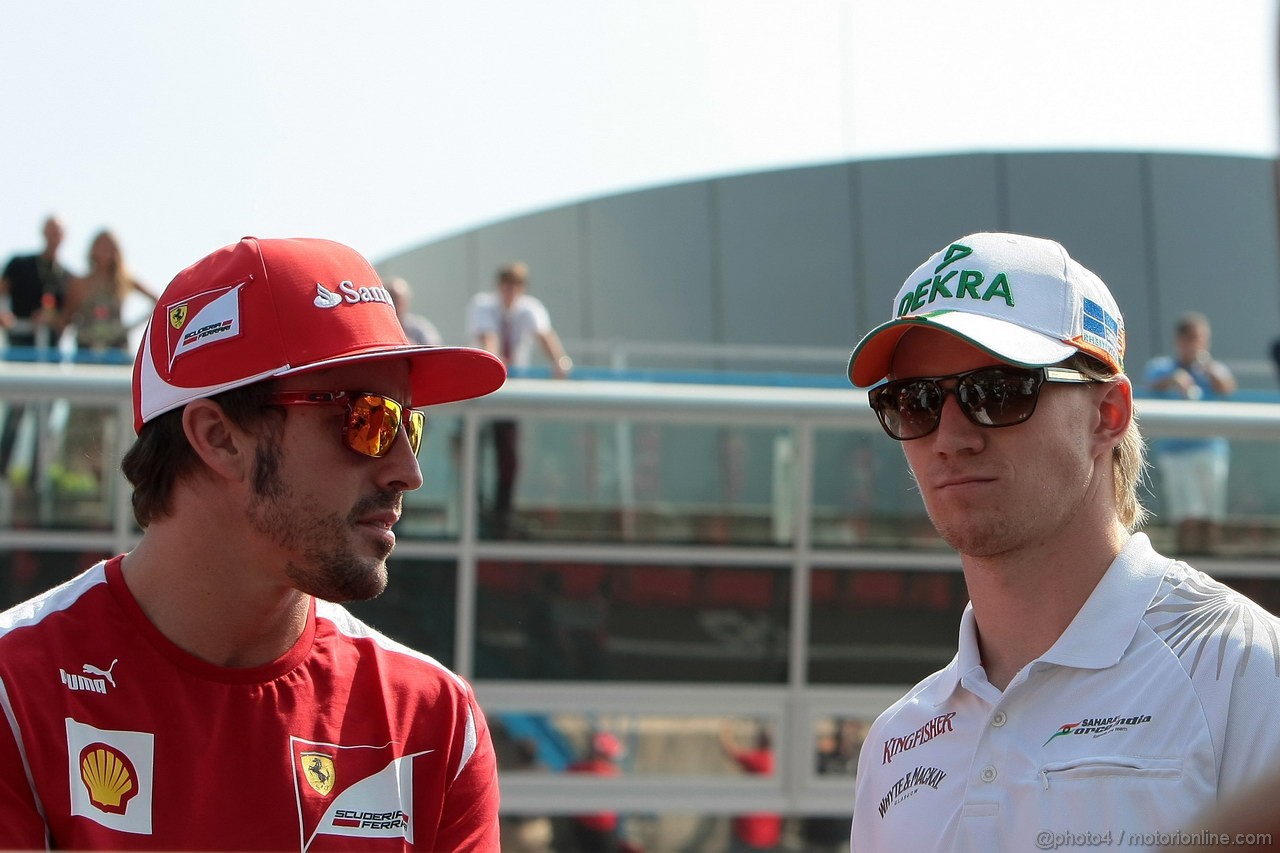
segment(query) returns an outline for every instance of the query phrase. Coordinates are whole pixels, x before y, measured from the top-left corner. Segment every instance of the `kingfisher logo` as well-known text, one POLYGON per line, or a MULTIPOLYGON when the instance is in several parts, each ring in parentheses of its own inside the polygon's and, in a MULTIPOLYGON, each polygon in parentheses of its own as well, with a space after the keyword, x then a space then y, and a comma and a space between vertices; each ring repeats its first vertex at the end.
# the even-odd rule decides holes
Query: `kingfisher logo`
POLYGON ((1046 746, 1056 738, 1069 735, 1089 735, 1095 738, 1116 732, 1126 731, 1136 726, 1151 722, 1152 715, 1138 715, 1136 716, 1116 716, 1104 718, 1086 718, 1080 721, 1061 725, 1058 731, 1049 737, 1042 746, 1046 746))
POLYGON ((901 737, 892 737, 885 740, 883 747, 883 757, 882 764, 889 764, 896 755, 928 742, 934 738, 954 730, 952 721, 957 712, 950 712, 937 716, 907 736, 901 737))
POLYGON ((349 281, 341 281, 338 286, 336 292, 317 282, 317 294, 313 301, 314 306, 325 309, 331 309, 343 304, 355 304, 372 302, 393 305, 393 300, 388 290, 380 286, 358 286, 349 281))

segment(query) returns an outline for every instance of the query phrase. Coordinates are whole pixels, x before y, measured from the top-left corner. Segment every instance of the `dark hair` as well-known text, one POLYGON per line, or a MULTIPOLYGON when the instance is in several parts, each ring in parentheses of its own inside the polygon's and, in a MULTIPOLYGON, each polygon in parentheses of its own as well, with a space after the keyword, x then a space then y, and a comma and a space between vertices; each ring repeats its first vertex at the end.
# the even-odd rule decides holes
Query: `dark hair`
POLYGON ((1178 319, 1175 326, 1175 333, 1179 336, 1184 336, 1199 328, 1210 328, 1209 320, 1206 315, 1202 313, 1194 311, 1190 311, 1181 315, 1178 319))
MULTIPOLYGON (((201 462, 186 437, 182 421, 185 406, 165 413, 145 424, 122 462, 122 471, 133 487, 132 503, 135 519, 144 530, 151 522, 170 515, 174 487, 182 479, 199 474, 201 462)), ((211 397, 237 426, 246 428, 254 426, 264 420, 268 411, 267 398, 274 389, 274 382, 266 381, 226 391, 211 397)))

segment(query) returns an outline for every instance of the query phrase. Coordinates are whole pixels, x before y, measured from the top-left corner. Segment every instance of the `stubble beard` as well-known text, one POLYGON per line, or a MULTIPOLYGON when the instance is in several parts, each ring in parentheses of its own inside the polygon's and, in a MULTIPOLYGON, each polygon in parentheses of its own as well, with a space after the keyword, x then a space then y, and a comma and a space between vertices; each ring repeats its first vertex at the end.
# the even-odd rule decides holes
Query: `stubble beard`
POLYGON ((349 535, 359 518, 372 511, 399 505, 398 493, 383 492, 361 500, 345 518, 335 512, 323 513, 315 512, 316 500, 299 499, 280 474, 280 450, 278 445, 261 447, 256 455, 252 496, 245 512, 248 523, 255 532, 268 538, 280 549, 299 555, 285 564, 285 573, 297 590, 327 601, 340 602, 365 600, 377 597, 385 590, 388 578, 386 561, 392 550, 390 544, 378 543, 378 554, 364 558, 353 551, 349 535))

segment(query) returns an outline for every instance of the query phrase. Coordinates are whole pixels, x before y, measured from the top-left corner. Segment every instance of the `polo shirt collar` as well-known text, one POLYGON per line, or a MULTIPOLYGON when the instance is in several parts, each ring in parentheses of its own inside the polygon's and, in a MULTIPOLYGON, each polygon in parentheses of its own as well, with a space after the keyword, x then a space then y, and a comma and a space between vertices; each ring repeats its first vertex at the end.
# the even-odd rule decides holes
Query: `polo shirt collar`
POLYGON ((1156 553, 1145 533, 1133 534, 1069 626, 1040 660, 1058 665, 1089 669, 1100 669, 1116 665, 1129 646, 1172 561, 1156 553))
MULTIPOLYGON (((1145 533, 1132 535, 1068 627, 1053 645, 1039 660, 1058 665, 1089 669, 1101 669, 1117 664, 1131 642, 1172 560, 1157 554, 1145 533)), ((957 654, 921 694, 921 699, 937 706, 946 701, 965 677, 982 667, 972 603, 966 606, 961 618, 957 654)))

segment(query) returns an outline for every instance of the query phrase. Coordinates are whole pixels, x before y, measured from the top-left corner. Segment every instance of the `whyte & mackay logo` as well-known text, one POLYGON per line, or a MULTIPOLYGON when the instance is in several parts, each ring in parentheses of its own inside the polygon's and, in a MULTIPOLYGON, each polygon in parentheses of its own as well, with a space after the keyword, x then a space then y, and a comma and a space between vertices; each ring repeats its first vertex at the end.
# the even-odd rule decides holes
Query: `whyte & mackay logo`
POLYGON ((919 766, 909 772, 896 782, 882 798, 878 807, 879 815, 883 819, 891 807, 908 798, 915 795, 923 786, 936 790, 948 774, 939 768, 919 766))

